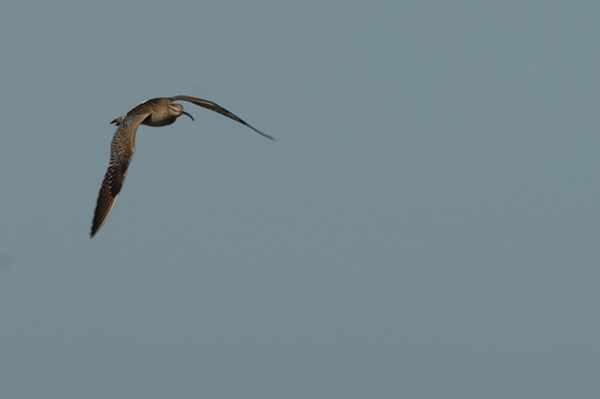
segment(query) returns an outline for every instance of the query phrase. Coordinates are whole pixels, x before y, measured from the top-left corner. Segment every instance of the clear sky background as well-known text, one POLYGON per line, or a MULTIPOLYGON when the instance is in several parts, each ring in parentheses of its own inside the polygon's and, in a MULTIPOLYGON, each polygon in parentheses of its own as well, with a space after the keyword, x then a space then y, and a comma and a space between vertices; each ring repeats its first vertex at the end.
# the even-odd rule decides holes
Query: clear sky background
POLYGON ((600 113, 600 2, 477 2, 201 1, 92 2, 4 0, 0 6, 0 398, 588 398, 600 396, 600 113), (96 197, 109 160, 110 142, 115 129, 109 122, 148 98, 185 94, 213 100, 278 140, 272 142, 227 118, 184 102, 196 121, 183 117, 170 127, 138 129, 137 150, 115 211, 95 238, 88 238, 96 197))

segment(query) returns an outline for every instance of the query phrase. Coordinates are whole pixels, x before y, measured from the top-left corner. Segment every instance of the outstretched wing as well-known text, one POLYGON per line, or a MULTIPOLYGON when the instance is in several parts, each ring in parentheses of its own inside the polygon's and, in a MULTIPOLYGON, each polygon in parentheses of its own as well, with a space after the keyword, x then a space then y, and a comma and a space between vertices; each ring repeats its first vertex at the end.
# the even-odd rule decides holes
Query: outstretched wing
POLYGON ((256 132, 261 135, 272 140, 276 140, 272 137, 258 130, 234 114, 224 108, 213 102, 206 100, 188 96, 181 95, 168 98, 172 101, 185 101, 190 102, 201 107, 211 110, 234 120, 248 127, 256 132))
POLYGON ((112 122, 119 125, 111 143, 111 152, 109 166, 102 183, 98 197, 91 230, 91 238, 95 235, 105 222, 114 208, 120 191, 127 175, 127 171, 133 155, 135 151, 135 136, 137 129, 140 124, 150 113, 133 113, 131 110, 127 115, 112 122))

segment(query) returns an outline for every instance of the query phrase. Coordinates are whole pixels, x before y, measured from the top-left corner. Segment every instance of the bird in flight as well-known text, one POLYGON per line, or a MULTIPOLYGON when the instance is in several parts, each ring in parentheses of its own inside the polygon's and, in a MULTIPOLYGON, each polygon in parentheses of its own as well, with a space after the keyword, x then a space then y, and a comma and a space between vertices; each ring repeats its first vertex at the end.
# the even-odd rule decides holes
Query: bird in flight
POLYGON ((135 151, 135 136, 139 124, 157 127, 169 125, 175 122, 178 117, 185 115, 194 120, 192 116, 184 110, 182 104, 172 103, 176 101, 187 101, 199 106, 216 112, 234 120, 248 127, 266 138, 274 140, 274 138, 258 130, 227 110, 211 101, 188 96, 181 95, 173 97, 150 99, 140 104, 125 114, 110 122, 118 126, 111 143, 111 152, 109 166, 102 183, 98 197, 91 229, 91 238, 95 235, 107 219, 114 207, 127 174, 128 167, 135 151))

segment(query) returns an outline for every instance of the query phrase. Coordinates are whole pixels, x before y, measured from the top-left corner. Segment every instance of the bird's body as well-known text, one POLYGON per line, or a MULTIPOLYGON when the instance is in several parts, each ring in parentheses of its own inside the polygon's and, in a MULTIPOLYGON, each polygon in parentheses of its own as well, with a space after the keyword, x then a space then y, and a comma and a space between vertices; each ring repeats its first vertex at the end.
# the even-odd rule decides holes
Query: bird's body
POLYGON ((114 135, 111 144, 111 153, 109 166, 104 178, 99 194, 93 220, 91 231, 92 238, 102 226, 112 211, 127 174, 128 167, 135 151, 135 137, 137 129, 140 124, 156 127, 166 126, 175 122, 178 117, 184 114, 194 120, 192 116, 183 110, 183 106, 172 101, 187 101, 199 106, 212 110, 232 119, 250 128, 265 137, 274 140, 271 136, 264 134, 248 124, 232 113, 212 102, 194 97, 184 96, 174 96, 176 97, 150 99, 140 104, 125 114, 115 119, 110 123, 117 125, 117 130, 114 135))

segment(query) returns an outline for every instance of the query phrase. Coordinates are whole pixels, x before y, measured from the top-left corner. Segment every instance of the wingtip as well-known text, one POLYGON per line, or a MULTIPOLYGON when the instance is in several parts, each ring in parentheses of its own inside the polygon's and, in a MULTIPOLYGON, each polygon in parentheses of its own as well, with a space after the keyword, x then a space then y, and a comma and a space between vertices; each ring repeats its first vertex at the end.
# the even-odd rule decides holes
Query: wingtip
POLYGON ((245 122, 241 122, 245 125, 260 135, 271 140, 275 141, 275 138, 262 132, 250 125, 245 122))

